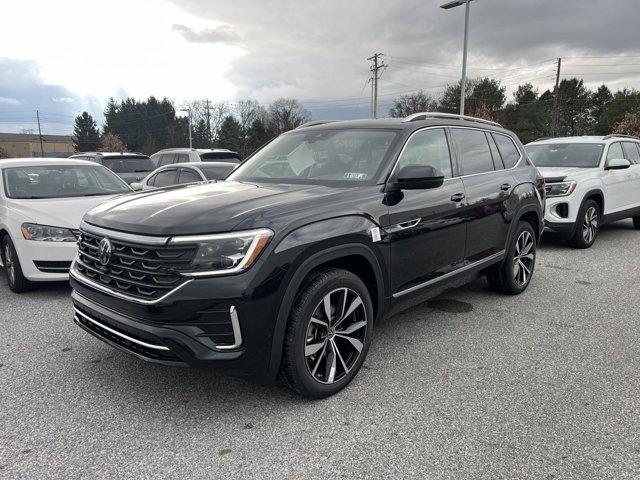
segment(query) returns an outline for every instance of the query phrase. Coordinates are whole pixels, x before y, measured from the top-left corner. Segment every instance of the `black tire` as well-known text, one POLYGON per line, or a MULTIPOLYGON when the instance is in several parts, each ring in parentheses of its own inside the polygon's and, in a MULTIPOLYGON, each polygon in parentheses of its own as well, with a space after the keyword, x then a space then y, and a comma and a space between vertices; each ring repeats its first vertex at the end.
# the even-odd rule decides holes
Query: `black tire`
POLYGON ((532 227, 528 222, 520 221, 517 226, 513 236, 510 240, 504 259, 500 264, 487 273, 487 280, 491 288, 500 293, 512 295, 516 295, 522 293, 527 287, 531 280, 534 271, 537 249, 537 241, 535 233, 532 227))
POLYGON ((640 229, 640 216, 635 216, 637 217, 633 217, 633 224, 635 228, 636 229, 640 229))
POLYGON ((5 267, 4 269, 7 276, 8 284, 11 290, 16 293, 23 293, 33 288, 33 284, 29 280, 24 277, 18 255, 12 242, 8 235, 5 235, 2 241, 2 259, 5 267))
POLYGON ((283 356, 279 376, 282 383, 305 397, 314 398, 323 398, 333 395, 348 385, 358 372, 367 355, 373 332, 373 310, 370 293, 360 278, 348 271, 339 269, 327 269, 314 274, 298 293, 289 316, 284 339, 283 356), (340 305, 340 317, 347 313, 352 305, 357 305, 354 310, 341 321, 336 314, 340 305), (325 322, 327 318, 324 299, 329 297, 329 322, 325 322), (342 335, 338 332, 345 332, 352 328, 356 329, 348 335, 342 335), (353 341, 345 338, 345 336, 353 337, 353 341), (337 348, 338 354, 333 353, 337 348))
POLYGON ((582 205, 578 214, 574 233, 568 242, 576 248, 583 249, 591 247, 595 241, 597 237, 599 229, 601 216, 600 208, 597 202, 592 199, 587 199, 582 205))

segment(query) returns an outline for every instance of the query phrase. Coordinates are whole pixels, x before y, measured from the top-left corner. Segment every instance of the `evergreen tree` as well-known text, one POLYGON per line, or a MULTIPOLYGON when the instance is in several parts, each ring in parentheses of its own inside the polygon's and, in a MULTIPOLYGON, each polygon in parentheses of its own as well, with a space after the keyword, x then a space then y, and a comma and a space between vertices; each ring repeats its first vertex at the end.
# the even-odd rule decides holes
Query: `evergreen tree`
POLYGON ((220 128, 218 133, 217 146, 220 148, 226 148, 237 152, 240 151, 242 143, 242 131, 240 123, 232 116, 228 115, 224 120, 220 128))
POLYGON ((99 147, 100 143, 99 132, 96 123, 90 114, 86 111, 79 115, 75 118, 74 127, 74 137, 73 144, 75 152, 81 152, 96 151, 99 147))
POLYGON ((252 123, 247 132, 246 150, 242 154, 242 158, 245 158, 250 155, 266 143, 272 138, 267 131, 263 121, 260 119, 255 119, 252 123))

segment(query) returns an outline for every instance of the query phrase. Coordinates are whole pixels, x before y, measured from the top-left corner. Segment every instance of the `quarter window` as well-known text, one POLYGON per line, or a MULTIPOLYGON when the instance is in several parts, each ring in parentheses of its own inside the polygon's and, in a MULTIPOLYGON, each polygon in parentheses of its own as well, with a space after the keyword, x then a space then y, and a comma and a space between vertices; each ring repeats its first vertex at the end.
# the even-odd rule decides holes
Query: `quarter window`
POLYGON ((452 171, 449 148, 446 136, 444 129, 428 129, 419 131, 412 136, 407 143, 396 167, 398 171, 403 167, 410 165, 414 165, 431 166, 435 168, 446 178, 452 178, 452 171))
POLYGON ((484 132, 480 130, 452 128, 451 131, 454 142, 456 146, 463 175, 468 175, 493 171, 494 167, 491 152, 484 132))
POLYGON ((496 145, 495 141, 493 137, 489 132, 485 132, 490 148, 493 159, 494 165, 495 170, 500 170, 505 168, 500 154, 496 145))
POLYGON ((624 150, 626 154, 626 158, 633 164, 640 164, 640 152, 638 151, 637 144, 633 142, 623 142, 624 150))
POLYGON ((520 158, 520 153, 516 147, 512 139, 507 136, 499 134, 492 134, 496 142, 502 158, 505 168, 509 169, 514 167, 518 162, 520 158))
POLYGON ((620 141, 615 143, 611 144, 608 151, 606 160, 608 161, 614 159, 620 159, 625 158, 622 149, 620 141))

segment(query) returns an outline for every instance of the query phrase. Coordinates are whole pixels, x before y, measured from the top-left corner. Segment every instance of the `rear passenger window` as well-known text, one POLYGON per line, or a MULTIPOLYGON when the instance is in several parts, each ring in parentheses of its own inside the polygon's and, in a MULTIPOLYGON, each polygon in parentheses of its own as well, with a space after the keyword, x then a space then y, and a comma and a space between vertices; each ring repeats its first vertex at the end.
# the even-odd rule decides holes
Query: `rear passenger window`
POLYGON ((157 174, 153 185, 156 187, 161 187, 173 185, 175 184, 175 179, 177 171, 174 169, 170 169, 172 170, 167 170, 160 172, 157 174))
POLYGON ((203 180, 194 172, 190 170, 186 169, 181 169, 180 175, 178 183, 180 184, 184 184, 188 183, 199 182, 203 180))
POLYGON ((189 161, 189 155, 187 154, 177 154, 176 157, 176 161, 173 163, 188 163, 189 161))
POLYGON ((158 163, 158 167, 164 166, 173 163, 174 158, 176 154, 160 154, 160 159, 158 163))
POLYGON ((452 171, 449 148, 446 136, 444 129, 428 129, 416 132, 409 140, 406 145, 398 162, 397 171, 408 165, 414 165, 431 166, 437 169, 446 178, 452 178, 452 171))
POLYGON ((493 136, 496 142, 502 158, 504 165, 504 167, 508 169, 514 167, 518 162, 520 158, 520 153, 511 138, 505 135, 497 134, 494 133, 493 136))
POLYGON ((626 157, 631 163, 636 164, 640 164, 640 153, 638 150, 637 144, 633 142, 623 142, 624 152, 625 150, 626 157))
POLYGON ((463 175, 468 175, 487 172, 494 171, 493 161, 488 142, 483 131, 479 130, 452 128, 451 132, 458 154, 461 169, 463 175))

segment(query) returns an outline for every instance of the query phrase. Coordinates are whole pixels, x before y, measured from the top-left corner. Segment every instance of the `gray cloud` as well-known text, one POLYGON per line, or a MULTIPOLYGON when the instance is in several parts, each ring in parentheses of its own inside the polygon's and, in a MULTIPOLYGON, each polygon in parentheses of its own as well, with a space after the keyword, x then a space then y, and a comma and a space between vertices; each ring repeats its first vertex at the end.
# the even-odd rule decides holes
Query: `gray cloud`
POLYGON ((30 61, 5 58, 0 58, 0 122, 0 132, 18 132, 24 129, 29 130, 37 130, 36 110, 40 111, 43 133, 50 134, 65 134, 71 132, 74 118, 81 110, 86 109, 99 121, 102 116, 102 104, 94 98, 83 98, 63 86, 46 84, 41 80, 37 63, 30 61))
MULTIPOLYGON (((231 25, 242 38, 247 55, 234 62, 228 78, 239 87, 238 97, 250 96, 266 102, 283 95, 304 99, 316 117, 362 116, 368 112, 368 56, 377 51, 387 54, 388 69, 384 73, 380 84, 383 109, 395 93, 423 88, 432 93, 440 93, 443 85, 459 79, 464 9, 443 10, 437 7, 444 0, 401 0, 390 2, 363 0, 326 0, 314 3, 286 0, 228 2, 204 0, 172 0, 177 6, 190 13, 231 25)), ((516 84, 529 80, 546 89, 553 81, 553 58, 559 57, 640 54, 640 38, 637 34, 638 0, 617 0, 614 5, 608 0, 538 0, 529 2, 484 0, 471 4, 470 55, 470 76, 492 76, 499 79, 511 90, 516 84)), ((625 85, 638 86, 640 76, 614 72, 640 71, 640 67, 589 67, 595 63, 623 63, 605 59, 566 59, 566 73, 582 74, 593 85, 606 80, 614 89, 625 85)))
POLYGON ((184 25, 174 24, 172 27, 173 30, 180 33, 186 41, 193 43, 222 43, 230 45, 236 45, 240 43, 240 38, 234 30, 230 26, 224 25, 210 29, 205 29, 197 31, 184 25))

